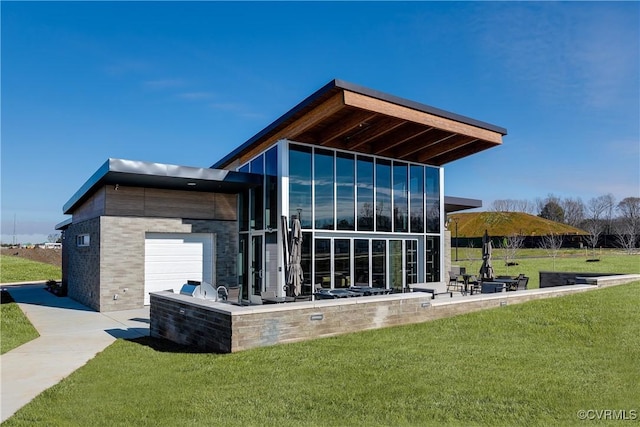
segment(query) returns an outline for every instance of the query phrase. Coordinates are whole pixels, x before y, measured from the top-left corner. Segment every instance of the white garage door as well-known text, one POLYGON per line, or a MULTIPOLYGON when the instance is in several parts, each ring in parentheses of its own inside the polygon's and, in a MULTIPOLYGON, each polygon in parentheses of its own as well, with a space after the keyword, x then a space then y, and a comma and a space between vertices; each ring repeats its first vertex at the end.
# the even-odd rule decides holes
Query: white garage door
POLYGON ((213 234, 207 233, 180 234, 176 233, 147 233, 145 240, 145 280, 144 303, 147 306, 150 302, 149 292, 153 292, 172 289, 175 293, 179 293, 183 285, 189 280, 205 281, 213 284, 213 267, 214 253, 213 234))

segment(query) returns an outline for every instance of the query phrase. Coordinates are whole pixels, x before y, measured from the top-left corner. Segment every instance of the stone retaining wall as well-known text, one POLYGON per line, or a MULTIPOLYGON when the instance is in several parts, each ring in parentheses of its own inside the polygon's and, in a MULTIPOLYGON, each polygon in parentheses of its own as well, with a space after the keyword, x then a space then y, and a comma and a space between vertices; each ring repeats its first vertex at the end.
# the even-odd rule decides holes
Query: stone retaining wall
MULTIPOLYGON (((164 338, 180 344, 191 346, 207 352, 229 353, 259 347, 311 339, 398 325, 418 323, 466 313, 539 299, 561 296, 597 289, 594 285, 573 285, 552 288, 451 298, 442 295, 432 300, 430 294, 421 292, 271 305, 237 306, 204 300, 168 292, 151 293, 150 332, 152 337, 164 338)), ((626 283, 640 278, 637 274, 627 279, 626 283)))

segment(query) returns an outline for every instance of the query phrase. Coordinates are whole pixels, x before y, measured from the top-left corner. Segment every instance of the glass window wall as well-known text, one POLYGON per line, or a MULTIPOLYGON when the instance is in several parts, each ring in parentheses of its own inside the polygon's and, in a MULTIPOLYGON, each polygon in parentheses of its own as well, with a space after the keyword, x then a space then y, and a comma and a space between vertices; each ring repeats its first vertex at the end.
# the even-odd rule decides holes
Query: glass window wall
POLYGON ((380 288, 386 288, 387 280, 387 261, 386 240, 372 240, 372 286, 380 288))
POLYGON ((357 285, 363 285, 370 286, 369 274, 370 266, 369 239, 354 239, 354 251, 355 283, 357 285))
POLYGON ((427 200, 426 199, 427 210, 426 214, 427 218, 427 224, 426 231, 432 233, 436 233, 440 232, 440 190, 439 169, 430 167, 426 167, 426 183, 425 187, 427 200))
POLYGON ((265 153, 265 184, 266 188, 265 195, 265 224, 267 229, 270 228, 274 229, 278 228, 278 211, 277 207, 278 199, 277 195, 278 193, 278 153, 277 146, 274 146, 265 153))
POLYGON ((333 151, 316 149, 314 155, 314 165, 315 215, 315 229, 334 230, 334 160, 333 151))
POLYGON ((407 232, 409 227, 408 222, 408 168, 407 164, 398 162, 393 162, 393 199, 394 221, 394 232, 407 232))
POLYGON ((410 165, 410 233, 420 233, 424 232, 424 167, 416 165, 410 165))
POLYGON ((321 286, 324 288, 331 288, 331 239, 317 238, 315 240, 315 282, 316 286, 321 286))
POLYGON ((373 159, 369 157, 357 156, 357 227, 359 231, 374 231, 374 166, 373 159))
POLYGON ((351 286, 351 270, 350 266, 351 254, 351 241, 348 239, 334 239, 334 288, 345 288, 351 286))
POLYGON ((289 215, 290 219, 294 215, 300 215, 301 224, 302 228, 311 228, 312 224, 311 220, 312 194, 312 181, 311 148, 302 146, 291 145, 289 151, 289 215))
POLYGON ((336 156, 336 198, 337 230, 355 230, 355 170, 354 155, 338 152, 336 156))
POLYGON ((376 220, 376 231, 383 231, 381 232, 391 231, 391 162, 383 159, 376 159, 376 176, 375 180, 376 184, 376 198, 375 202, 376 220))

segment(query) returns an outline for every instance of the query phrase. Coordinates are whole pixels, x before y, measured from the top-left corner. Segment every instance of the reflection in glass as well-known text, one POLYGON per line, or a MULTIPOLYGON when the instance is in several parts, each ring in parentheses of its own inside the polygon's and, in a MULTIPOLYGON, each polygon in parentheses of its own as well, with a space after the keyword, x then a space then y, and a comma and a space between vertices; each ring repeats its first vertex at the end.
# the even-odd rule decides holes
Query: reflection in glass
POLYGON ((405 240, 406 250, 405 258, 406 266, 406 280, 405 287, 410 285, 418 282, 418 271, 417 250, 418 244, 417 240, 405 240))
POLYGON ((359 239, 354 239, 354 249, 355 283, 357 285, 363 285, 370 286, 369 273, 369 240, 359 239))
POLYGON ((372 240, 372 286, 380 288, 386 288, 387 279, 386 268, 387 264, 386 259, 386 240, 372 240))
POLYGON ((331 288, 331 239, 325 239, 315 238, 315 282, 316 286, 321 286, 324 288, 331 288))
POLYGON ((359 156, 357 158, 357 210, 358 222, 357 226, 359 231, 374 231, 374 178, 373 159, 369 157, 359 156))
POLYGON ((406 163, 393 162, 393 198, 394 220, 394 232, 408 232, 408 187, 407 180, 408 168, 406 163))
POLYGON ((350 258, 351 254, 350 247, 350 239, 334 239, 334 288, 346 288, 351 286, 350 263, 350 258))
POLYGON ((403 282, 403 274, 402 251, 402 240, 389 240, 390 248, 390 264, 391 284, 391 288, 398 292, 402 292, 403 282))
POLYGON ((312 180, 311 171, 311 149, 308 147, 298 146, 291 144, 289 154, 289 217, 300 214, 302 228, 311 228, 311 213, 312 189, 311 184, 312 180))
POLYGON ((440 192, 439 169, 431 167, 426 167, 426 183, 425 187, 427 198, 427 209, 426 213, 427 221, 427 232, 431 232, 436 233, 440 231, 440 192))
POLYGON ((334 164, 333 151, 316 149, 314 155, 314 167, 315 205, 315 229, 334 230, 334 164))
MULTIPOLYGON (((262 230, 264 227, 264 188, 262 184, 250 190, 251 194, 251 202, 252 206, 251 211, 250 227, 257 230, 262 230)), ((264 174, 264 164, 263 166, 264 156, 260 155, 250 163, 251 173, 262 175, 264 174)))
POLYGON ((439 237, 433 236, 427 236, 425 243, 426 248, 425 253, 425 282, 436 282, 440 281, 440 254, 439 250, 440 241, 439 237))
POLYGON ((312 234, 308 232, 304 232, 303 236, 301 252, 301 262, 300 264, 303 271, 303 280, 302 295, 309 295, 314 291, 310 285, 312 282, 311 278, 312 270, 312 257, 311 259, 312 251, 311 252, 312 244, 312 234))
POLYGON ((354 196, 355 182, 355 172, 354 155, 338 152, 336 155, 336 181, 337 219, 336 224, 338 230, 355 230, 354 212, 355 208, 354 204, 355 194, 354 196))
POLYGON ((424 198, 424 182, 423 173, 424 169, 422 166, 412 165, 410 167, 410 232, 415 233, 422 233, 424 230, 424 208, 423 204, 424 198))
POLYGON ((380 159, 376 159, 376 203, 375 207, 376 215, 376 231, 391 231, 391 168, 390 161, 380 159))
POLYGON ((275 229, 278 227, 277 202, 278 181, 277 176, 278 170, 278 155, 277 146, 274 146, 265 153, 265 185, 266 189, 265 194, 265 224, 265 228, 270 228, 275 229))

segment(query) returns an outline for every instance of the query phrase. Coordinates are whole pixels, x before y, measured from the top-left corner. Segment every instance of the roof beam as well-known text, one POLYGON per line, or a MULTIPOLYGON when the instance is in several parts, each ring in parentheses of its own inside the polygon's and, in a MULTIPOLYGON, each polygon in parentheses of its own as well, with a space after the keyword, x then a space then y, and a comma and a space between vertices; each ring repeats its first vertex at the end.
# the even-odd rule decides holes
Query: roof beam
POLYGON ((346 90, 344 92, 344 101, 345 105, 351 106, 367 110, 373 111, 403 120, 410 121, 445 130, 451 132, 470 136, 479 139, 487 140, 497 146, 502 143, 502 135, 497 132, 449 119, 396 104, 384 100, 373 98, 357 93, 346 90))
POLYGON ((378 115, 377 113, 373 113, 366 111, 357 110, 350 116, 346 119, 340 121, 334 125, 329 126, 329 128, 319 133, 316 138, 320 145, 327 145, 332 144, 334 140, 343 137, 357 127, 375 119, 378 115))

